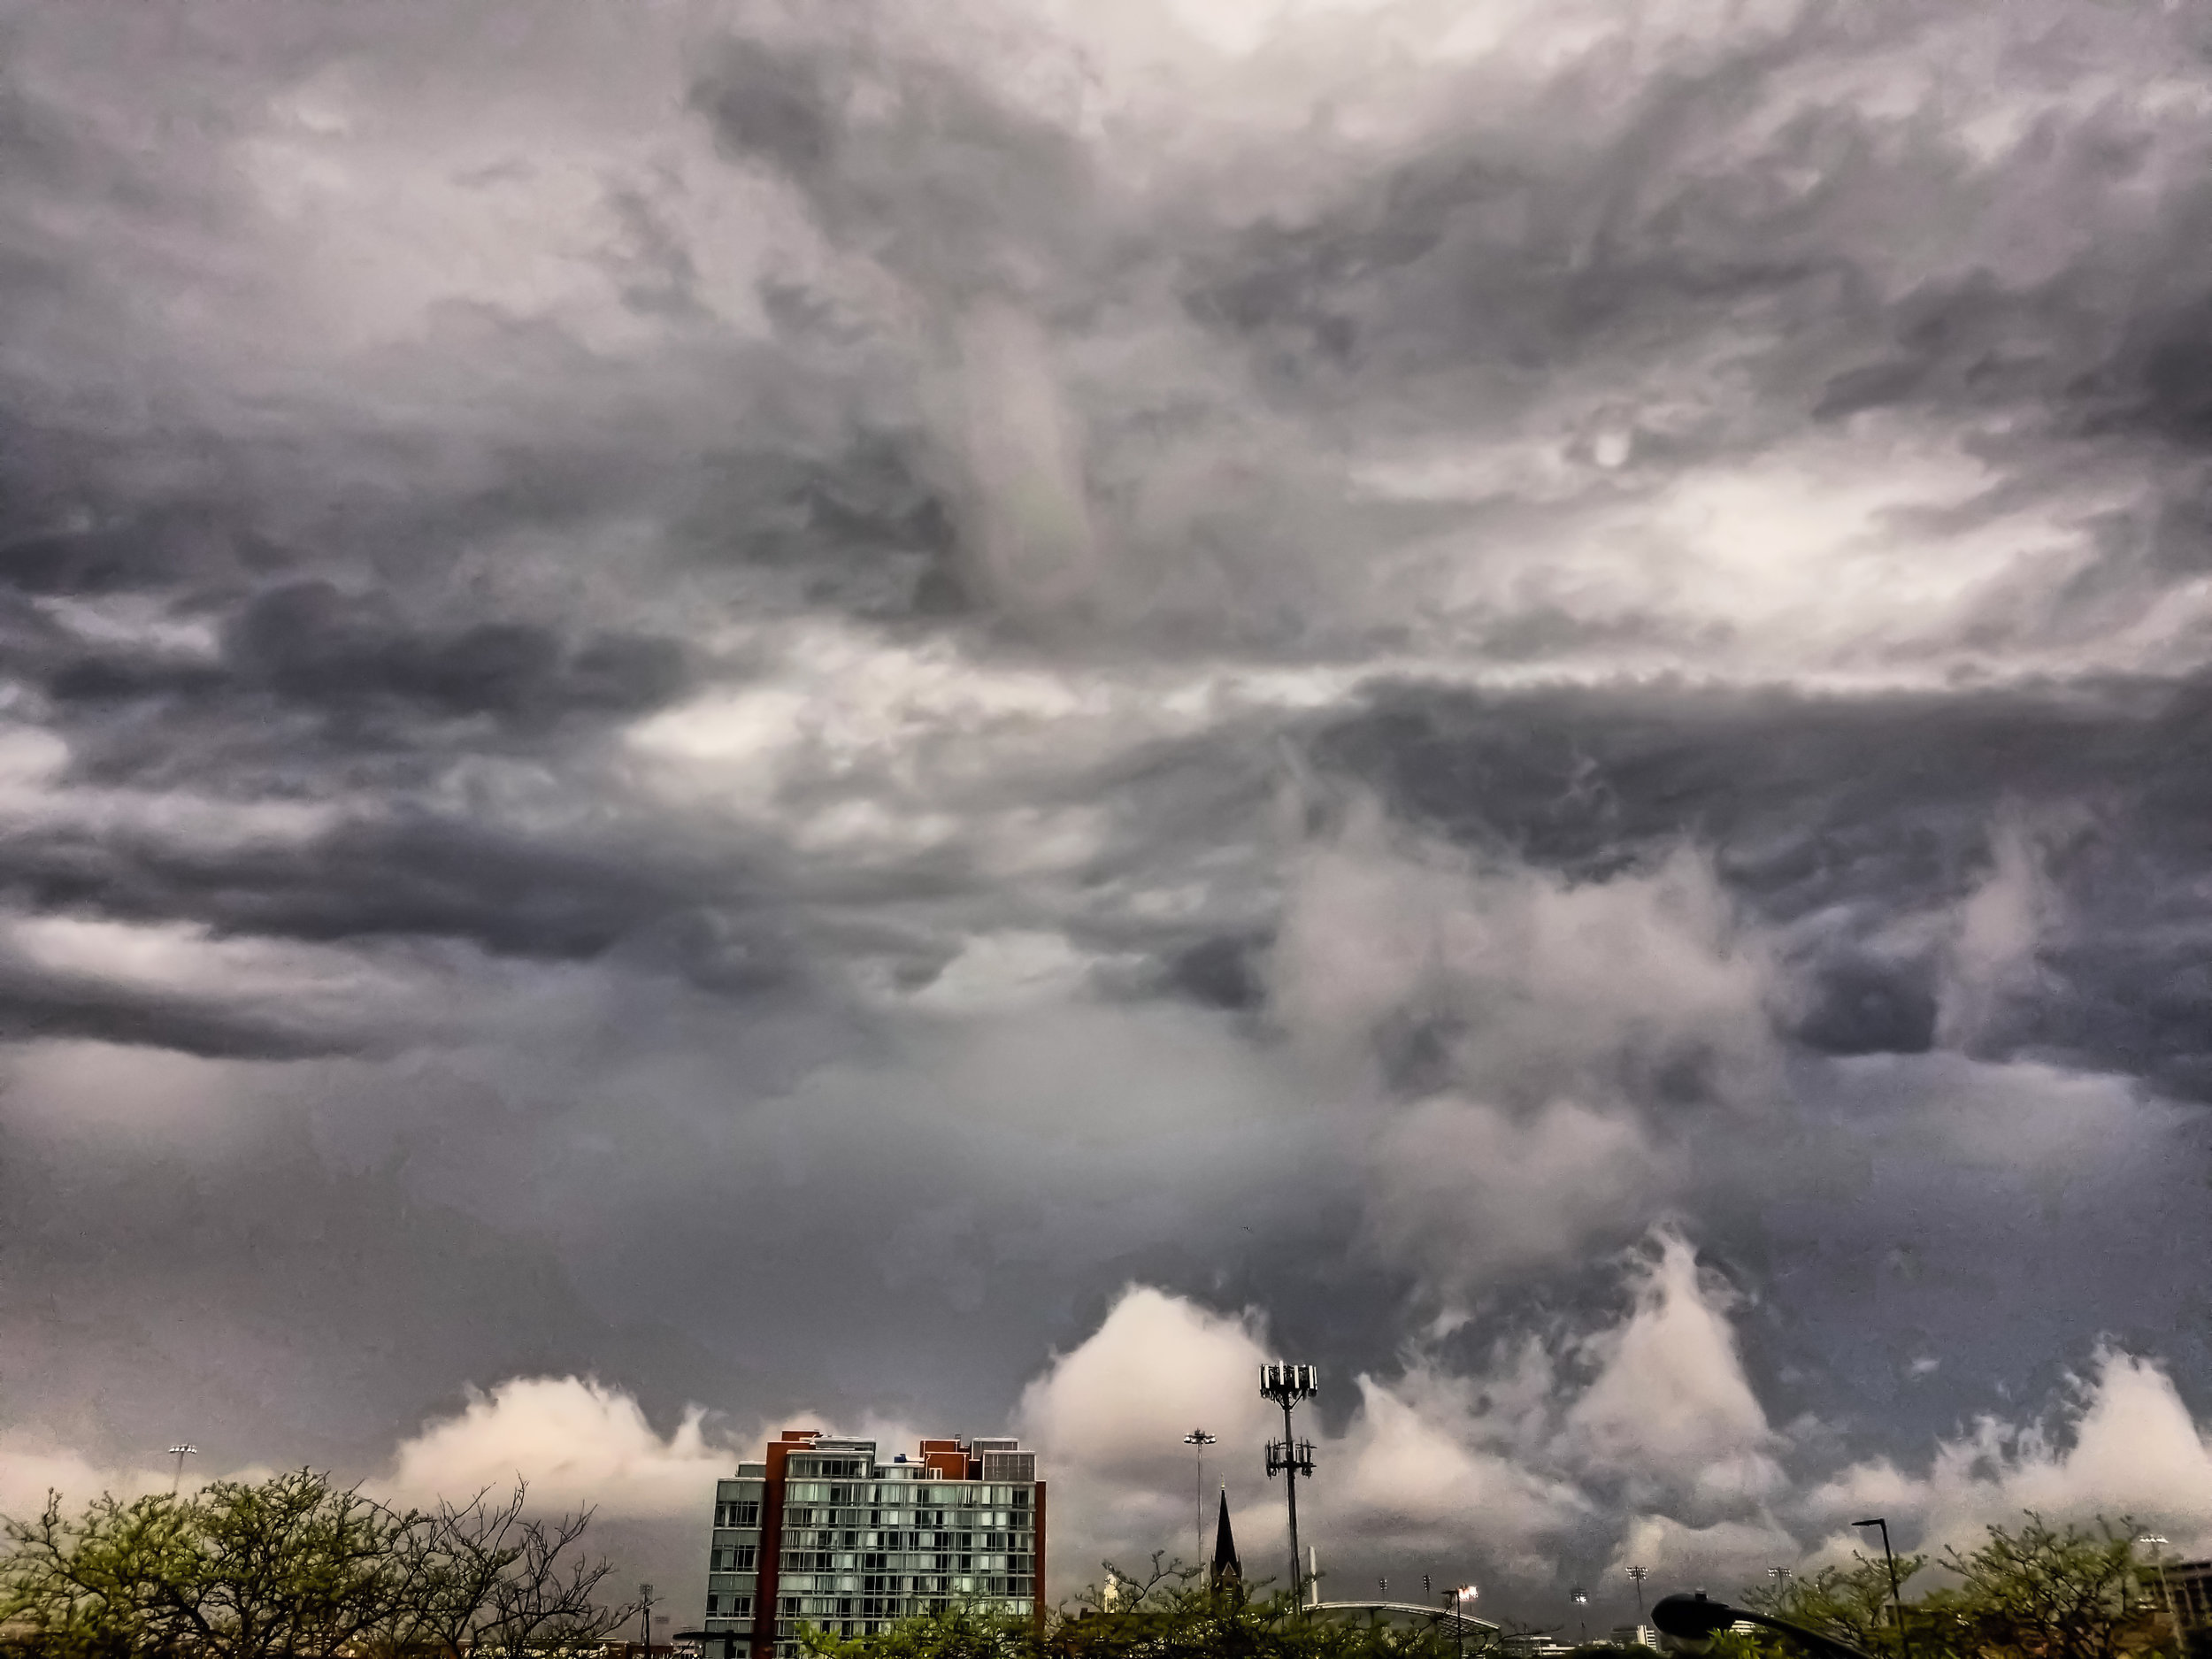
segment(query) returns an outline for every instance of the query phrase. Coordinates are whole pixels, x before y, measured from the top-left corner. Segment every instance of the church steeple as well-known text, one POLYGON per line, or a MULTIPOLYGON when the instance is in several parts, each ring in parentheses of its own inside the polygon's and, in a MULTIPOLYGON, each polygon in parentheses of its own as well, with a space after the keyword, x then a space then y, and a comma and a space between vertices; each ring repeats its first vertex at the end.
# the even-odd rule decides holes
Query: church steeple
POLYGON ((1215 1551, 1209 1577, 1209 1588, 1217 1593, 1228 1589, 1241 1590, 1241 1570, 1235 1546, 1224 1483, 1220 1494, 1215 1551))

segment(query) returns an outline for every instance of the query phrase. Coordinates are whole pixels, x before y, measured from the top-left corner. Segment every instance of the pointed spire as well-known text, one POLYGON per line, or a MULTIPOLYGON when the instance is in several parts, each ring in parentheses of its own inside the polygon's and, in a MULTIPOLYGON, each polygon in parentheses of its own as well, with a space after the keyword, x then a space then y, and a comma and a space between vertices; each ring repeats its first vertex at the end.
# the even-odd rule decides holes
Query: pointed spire
POLYGON ((1209 1578, 1209 1587, 1217 1593, 1227 1588, 1241 1589, 1241 1570, 1234 1542, 1225 1484, 1220 1494, 1215 1550, 1209 1578))

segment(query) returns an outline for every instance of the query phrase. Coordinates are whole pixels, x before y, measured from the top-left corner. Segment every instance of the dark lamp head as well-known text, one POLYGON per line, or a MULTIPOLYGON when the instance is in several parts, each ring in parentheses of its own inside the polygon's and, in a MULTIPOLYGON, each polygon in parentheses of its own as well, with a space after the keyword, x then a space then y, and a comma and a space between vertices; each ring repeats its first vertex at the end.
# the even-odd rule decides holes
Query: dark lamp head
POLYGON ((1694 1653, 1707 1652, 1713 1634, 1733 1624, 1742 1615, 1726 1603, 1709 1601, 1701 1590, 1694 1594, 1674 1594, 1662 1598, 1653 1606, 1650 1616, 1654 1624, 1674 1649, 1694 1653))

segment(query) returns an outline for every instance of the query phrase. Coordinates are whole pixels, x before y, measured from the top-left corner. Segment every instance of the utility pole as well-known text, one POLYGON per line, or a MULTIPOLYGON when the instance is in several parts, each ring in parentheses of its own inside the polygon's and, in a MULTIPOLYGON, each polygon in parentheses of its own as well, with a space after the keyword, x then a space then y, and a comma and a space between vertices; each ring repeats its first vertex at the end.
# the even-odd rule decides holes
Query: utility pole
POLYGON ((1909 1642, 1901 1606, 1899 1578, 1885 1517, 1875 1517, 1853 1523, 1854 1528, 1876 1527, 1879 1529, 1893 1594, 1893 1604, 1899 1632, 1901 1659, 1910 1659, 1909 1642))
POLYGON ((1195 1428, 1183 1438, 1185 1443, 1194 1448, 1196 1452, 1195 1502, 1194 1564, 1203 1565, 1205 1557, 1204 1540, 1204 1513, 1202 1470, 1204 1448, 1217 1442, 1217 1437, 1200 1428, 1195 1428))
POLYGON ((191 1443, 180 1443, 169 1448, 169 1454, 177 1459, 176 1473, 173 1479, 173 1496, 177 1494, 180 1486, 181 1475, 185 1456, 198 1454, 198 1448, 191 1443))
POLYGON ((1284 1415, 1285 1436, 1280 1442, 1270 1441, 1266 1449, 1268 1477, 1282 1472, 1286 1477, 1291 1570, 1290 1588, 1294 1615, 1302 1611, 1302 1577, 1295 1498, 1296 1484, 1301 1474, 1310 1479, 1314 1466, 1312 1442, 1297 1440, 1293 1432, 1292 1410, 1296 1404, 1315 1395, 1317 1388, 1317 1371, 1311 1365, 1271 1362, 1260 1366, 1260 1390, 1263 1397, 1280 1405, 1284 1415))
POLYGON ((641 1646, 644 1655, 649 1659, 651 1645, 651 1620, 650 1612, 654 1598, 654 1586, 649 1583, 640 1583, 639 1589, 641 1609, 641 1646))

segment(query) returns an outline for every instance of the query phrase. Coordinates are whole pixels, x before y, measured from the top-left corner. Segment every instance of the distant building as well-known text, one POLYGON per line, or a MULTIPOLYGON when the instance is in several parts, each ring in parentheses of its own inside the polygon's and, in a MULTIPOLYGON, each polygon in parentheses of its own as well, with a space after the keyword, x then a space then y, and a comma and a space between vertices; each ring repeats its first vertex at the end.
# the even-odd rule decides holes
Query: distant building
POLYGON ((960 1605, 1041 1619, 1046 1531, 1046 1484, 1036 1478, 1036 1456, 1012 1440, 923 1440, 917 1454, 879 1462, 875 1441, 830 1439, 815 1431, 787 1431, 767 1447, 764 1462, 741 1463, 734 1477, 717 1481, 703 1629, 710 1659, 791 1659, 799 1653, 801 1626, 815 1624, 846 1637, 876 1632, 891 1622, 960 1605))
POLYGON ((2169 1600, 2178 1636, 2212 1630, 2212 1560, 2163 1563, 2146 1571, 2146 1578, 2158 1585, 2169 1600))
POLYGON ((1656 1649, 1659 1646, 1658 1632, 1655 1627, 1647 1624, 1638 1624, 1625 1626, 1613 1627, 1609 1640, 1617 1646, 1643 1646, 1656 1649))
POLYGON ((1545 1632, 1508 1633, 1498 1638, 1498 1646, 1502 1651, 1516 1659, 1555 1659, 1570 1652, 1574 1645, 1562 1641, 1555 1634, 1545 1632))

